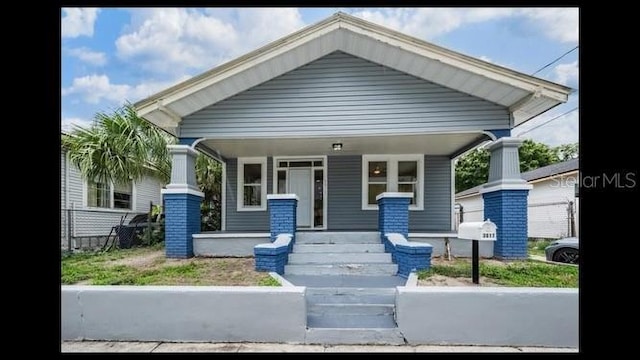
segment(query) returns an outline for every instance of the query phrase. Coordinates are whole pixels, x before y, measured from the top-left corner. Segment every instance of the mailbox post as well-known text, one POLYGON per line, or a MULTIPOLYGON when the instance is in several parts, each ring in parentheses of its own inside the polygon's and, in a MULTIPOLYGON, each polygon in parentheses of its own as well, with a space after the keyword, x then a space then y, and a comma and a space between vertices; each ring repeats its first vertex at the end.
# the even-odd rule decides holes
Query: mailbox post
POLYGON ((479 284, 479 245, 478 241, 496 241, 496 234, 497 226, 487 218, 487 221, 481 222, 466 222, 460 223, 458 233, 458 238, 472 240, 472 280, 474 284, 479 284))

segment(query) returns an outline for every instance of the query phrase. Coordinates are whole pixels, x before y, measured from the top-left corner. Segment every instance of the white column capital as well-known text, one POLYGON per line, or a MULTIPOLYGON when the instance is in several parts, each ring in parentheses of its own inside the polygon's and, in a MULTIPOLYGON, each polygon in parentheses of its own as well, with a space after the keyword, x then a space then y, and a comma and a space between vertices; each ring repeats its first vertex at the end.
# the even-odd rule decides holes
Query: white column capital
POLYGON ((267 194, 267 200, 294 200, 299 201, 299 197, 295 194, 267 194))
POLYGON ((376 201, 377 201, 383 198, 413 198, 413 193, 411 192, 385 192, 378 194, 376 197, 376 201))

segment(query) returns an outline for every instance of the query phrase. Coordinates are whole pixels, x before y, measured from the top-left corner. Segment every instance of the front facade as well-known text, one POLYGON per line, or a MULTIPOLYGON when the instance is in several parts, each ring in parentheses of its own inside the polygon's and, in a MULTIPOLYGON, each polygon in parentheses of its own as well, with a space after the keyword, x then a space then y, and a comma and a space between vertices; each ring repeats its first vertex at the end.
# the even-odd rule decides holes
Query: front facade
MULTIPOLYGON (((136 214, 149 212, 150 204, 160 205, 162 200, 161 191, 163 184, 155 178, 145 177, 139 181, 115 186, 111 184, 90 182, 83 179, 78 168, 71 163, 65 148, 61 146, 60 173, 61 239, 61 246, 66 249, 71 241, 71 247, 81 247, 83 238, 104 238, 109 234, 113 226, 119 225, 122 217, 126 215, 125 224, 136 214)), ((67 136, 64 132, 61 136, 67 136)))
MULTIPOLYGON (((486 192, 525 191, 529 188, 519 177, 518 171, 504 168, 503 162, 509 162, 518 142, 508 137, 511 128, 565 101, 569 88, 528 76, 450 51, 342 13, 338 14, 135 104, 138 113, 149 121, 179 137, 181 145, 173 146, 174 170, 164 198, 175 202, 175 237, 186 238, 173 250, 167 249, 168 256, 187 257, 192 255, 191 235, 197 232, 197 215, 187 210, 201 197, 193 173, 193 157, 198 149, 223 163, 223 231, 268 233, 272 226, 267 199, 267 194, 296 194, 297 200, 295 231, 377 231, 379 222, 377 196, 382 193, 406 193, 409 198, 409 233, 443 233, 454 231, 454 190, 453 161, 460 153, 489 140, 496 140, 493 182, 486 192)), ((167 232, 171 231, 171 215, 167 212, 167 232)), ((498 206, 512 200, 496 199, 498 206)))

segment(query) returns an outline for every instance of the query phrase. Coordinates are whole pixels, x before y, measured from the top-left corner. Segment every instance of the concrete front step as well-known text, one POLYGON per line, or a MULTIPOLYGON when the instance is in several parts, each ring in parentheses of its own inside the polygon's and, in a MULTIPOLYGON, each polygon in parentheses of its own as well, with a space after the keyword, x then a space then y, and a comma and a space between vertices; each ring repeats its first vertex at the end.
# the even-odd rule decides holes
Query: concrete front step
POLYGON ((307 315, 307 327, 310 328, 372 328, 393 328, 397 327, 395 320, 393 315, 359 315, 351 314, 347 315, 343 314, 323 314, 321 315, 307 315))
POLYGON ((347 263, 345 264, 293 264, 285 265, 285 275, 396 275, 398 270, 398 264, 376 263, 347 263))
POLYGON ((378 344, 403 345, 406 343, 404 337, 397 328, 356 329, 336 328, 308 328, 306 332, 305 343, 310 344, 378 344))
POLYGON ((364 244, 316 244, 302 245, 296 244, 293 248, 293 253, 351 253, 355 252, 366 253, 385 253, 384 244, 372 244, 366 243, 364 244))
POLYGON ((310 232, 298 231, 296 234, 296 244, 381 244, 380 236, 378 232, 310 232))
POLYGON ((310 306, 316 304, 376 304, 395 305, 396 288, 361 288, 339 287, 314 288, 308 287, 306 291, 307 302, 310 306))
POLYGON ((385 263, 392 264, 391 254, 387 253, 297 253, 291 253, 288 258, 288 263, 293 265, 294 264, 334 264, 357 263, 385 263))
POLYGON ((395 305, 393 304, 354 303, 347 304, 343 303, 309 303, 307 307, 307 316, 339 316, 348 315, 371 316, 393 316, 395 305))
MULTIPOLYGON (((377 288, 385 288, 380 291, 388 291, 394 294, 396 286, 405 286, 407 280, 398 276, 380 275, 382 276, 354 275, 342 275, 338 276, 324 275, 320 276, 316 275, 293 275, 285 274, 285 278, 290 282, 296 286, 303 286, 307 287, 307 292, 314 291, 329 291, 335 288, 370 288, 377 292, 377 288)), ((345 289, 345 291, 351 291, 351 289, 345 289)), ((363 292, 368 289, 362 289, 363 292)))

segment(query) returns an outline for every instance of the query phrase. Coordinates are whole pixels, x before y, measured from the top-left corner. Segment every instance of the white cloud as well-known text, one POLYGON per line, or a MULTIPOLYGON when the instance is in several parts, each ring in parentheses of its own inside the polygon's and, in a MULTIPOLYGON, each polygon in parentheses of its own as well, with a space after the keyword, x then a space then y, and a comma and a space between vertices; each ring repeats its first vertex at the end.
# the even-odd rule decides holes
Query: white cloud
POLYGON ((96 20, 99 9, 95 8, 63 8, 62 11, 64 14, 61 21, 61 34, 63 38, 68 37, 72 38, 82 36, 93 36, 94 30, 94 24, 96 20))
MULTIPOLYGON (((537 142, 541 142, 551 146, 557 146, 563 144, 574 143, 579 141, 578 135, 579 121, 579 110, 576 110, 531 131, 523 135, 522 138, 529 138, 537 142)), ((549 115, 544 117, 540 116, 540 120, 532 121, 534 126, 545 121, 550 119, 549 115)))
POLYGON ((578 86, 578 79, 579 68, 577 60, 571 63, 560 64, 555 67, 553 73, 554 81, 568 86, 574 87, 578 86))
POLYGON ((430 39, 451 31, 466 24, 482 22, 507 17, 513 15, 516 10, 507 8, 472 8, 468 9, 458 8, 395 8, 389 9, 355 11, 351 14, 356 16, 422 39, 430 39))
POLYGON ((105 53, 101 52, 96 52, 84 47, 79 48, 69 49, 69 55, 73 56, 77 58, 86 63, 97 66, 104 66, 107 62, 107 58, 105 53))
POLYGON ((72 86, 62 89, 62 96, 77 95, 85 102, 91 104, 97 104, 103 101, 120 105, 127 101, 134 102, 168 87, 187 78, 183 77, 170 81, 157 81, 149 80, 134 86, 126 84, 113 84, 107 75, 101 75, 93 74, 73 79, 72 86))
POLYGON ((533 8, 531 9, 521 9, 520 13, 538 25, 545 33, 551 39, 567 43, 578 43, 579 35, 579 17, 578 8, 533 8))
POLYGON ((578 8, 572 8, 434 8, 387 8, 378 10, 366 10, 356 11, 351 14, 413 36, 428 40, 449 32, 468 24, 490 21, 512 17, 522 17, 529 22, 542 29, 549 38, 563 42, 578 42, 578 8))
POLYGON ((85 127, 85 128, 90 126, 92 122, 92 120, 74 117, 63 117, 61 121, 61 129, 66 132, 71 132, 77 126, 85 127))
POLYGON ((541 142, 551 146, 556 146, 561 144, 574 143, 579 141, 578 128, 579 130, 579 109, 573 110, 579 107, 579 97, 573 94, 566 103, 536 117, 513 129, 512 134, 514 136, 531 139, 537 142, 541 142))
POLYGON ((131 24, 116 41, 117 55, 124 60, 138 62, 143 69, 152 72, 175 75, 204 70, 249 51, 296 30, 304 25, 297 10, 285 8, 228 10, 230 9, 200 11, 193 9, 162 8, 138 10, 133 13, 131 24))

